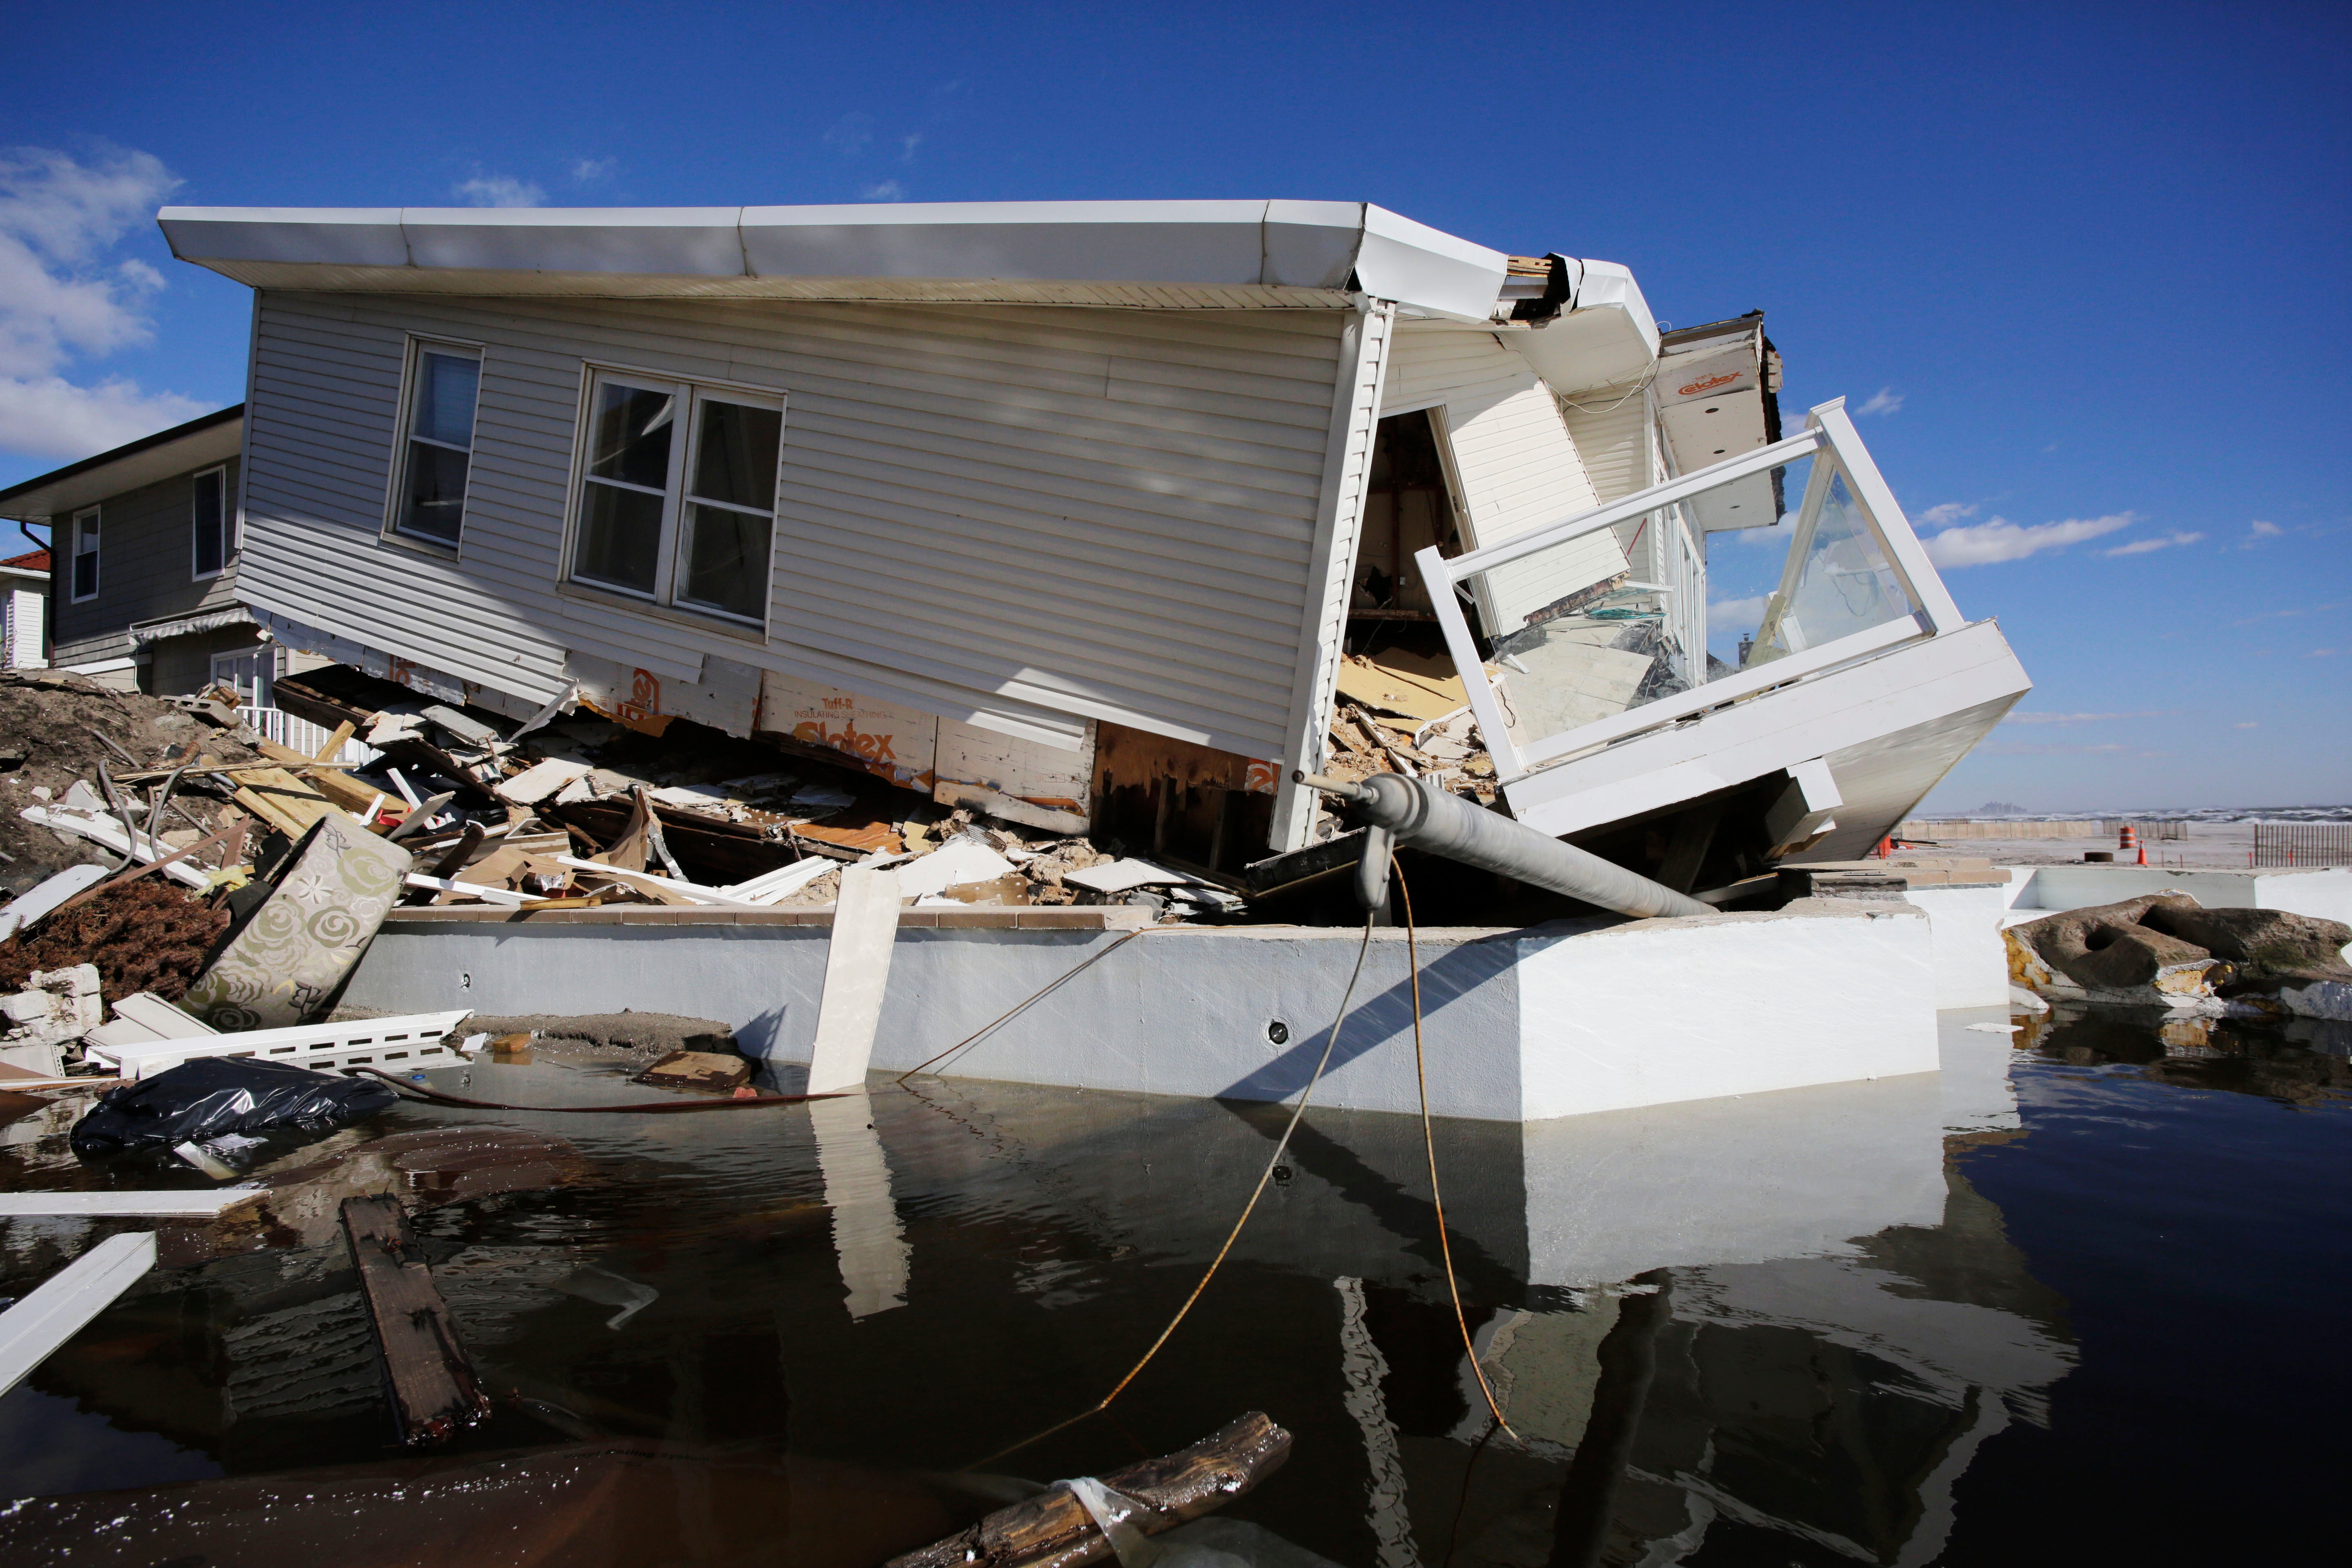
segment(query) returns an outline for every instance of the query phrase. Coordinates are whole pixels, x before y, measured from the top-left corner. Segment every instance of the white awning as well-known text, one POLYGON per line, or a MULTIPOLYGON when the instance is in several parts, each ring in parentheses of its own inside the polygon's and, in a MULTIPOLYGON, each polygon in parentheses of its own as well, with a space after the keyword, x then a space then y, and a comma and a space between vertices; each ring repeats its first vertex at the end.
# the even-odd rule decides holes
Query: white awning
POLYGON ((133 647, 143 647, 163 640, 254 623, 254 616, 245 606, 232 606, 184 616, 133 625, 126 628, 133 647))

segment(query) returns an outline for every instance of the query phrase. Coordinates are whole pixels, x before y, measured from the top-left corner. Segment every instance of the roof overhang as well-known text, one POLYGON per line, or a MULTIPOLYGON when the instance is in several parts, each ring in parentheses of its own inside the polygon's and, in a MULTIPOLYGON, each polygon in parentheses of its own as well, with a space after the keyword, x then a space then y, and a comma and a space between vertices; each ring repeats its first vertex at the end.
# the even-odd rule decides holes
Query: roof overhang
POLYGON ((44 524, 86 506, 238 456, 241 443, 244 405, 240 403, 0 490, 0 518, 44 524))
POLYGON ((1574 291, 1562 312, 1546 322, 1505 336, 1556 393, 1570 396, 1604 387, 1631 385, 1647 374, 1659 357, 1660 337, 1656 323, 1629 268, 1605 261, 1569 259, 1574 291))
POLYGON ((1484 322, 1494 315, 1509 258, 1366 203, 1245 201, 977 203, 683 208, 163 208, 157 219, 176 257, 257 288, 511 295, 638 296, 1039 303, 1156 308, 1337 308, 1365 293, 1432 316, 1484 322))

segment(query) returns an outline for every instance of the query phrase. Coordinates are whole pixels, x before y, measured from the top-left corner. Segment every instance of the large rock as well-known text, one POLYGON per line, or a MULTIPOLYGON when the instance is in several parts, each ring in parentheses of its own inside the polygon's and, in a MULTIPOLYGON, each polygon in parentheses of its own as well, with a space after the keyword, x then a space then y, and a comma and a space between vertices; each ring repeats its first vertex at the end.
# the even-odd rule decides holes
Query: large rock
POLYGON ((2202 1012, 2352 1018, 2352 968, 2344 962, 2352 925, 2275 910, 2202 908, 2186 892, 2168 891, 2112 904, 2061 912, 2011 928, 2006 933, 2012 980, 2040 995, 2202 1012))

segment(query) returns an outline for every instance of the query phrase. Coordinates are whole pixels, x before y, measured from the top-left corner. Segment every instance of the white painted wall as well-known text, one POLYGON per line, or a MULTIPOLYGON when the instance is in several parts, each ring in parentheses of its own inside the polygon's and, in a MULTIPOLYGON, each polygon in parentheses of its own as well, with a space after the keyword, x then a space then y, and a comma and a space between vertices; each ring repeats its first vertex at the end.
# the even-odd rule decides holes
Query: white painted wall
POLYGON ((2187 891, 2206 908, 2267 909, 2352 923, 2352 868, 2264 868, 2236 870, 2085 864, 2082 865, 2011 867, 2011 924, 2053 911, 2104 905, 2172 889, 2187 891))
POLYGON ((1935 885, 1911 888, 1906 896, 1908 902, 1927 913, 1931 929, 1935 974, 1935 1005, 1939 1009, 2004 1007, 2009 1000, 2006 950, 2002 936, 2010 884, 1935 885))
POLYGON ((1526 1053, 1523 1116, 1531 1120, 1936 1070, 1935 966, 1929 921, 1917 910, 1891 907, 1868 912, 1818 915, 1741 914, 1633 922, 1569 939, 1523 938, 1519 981, 1526 1053))
MULTIPOLYGON (((1421 981, 1432 1108, 1440 1114, 1512 1121, 1935 1070, 1934 977, 1928 920, 1915 910, 1881 912, 1722 916, 1523 932, 1423 931, 1421 981)), ((1339 928, 1171 929, 1150 931, 943 1068, 950 1075, 1180 1095, 1269 1100, 1293 1095, 1308 1079, 1356 959, 1361 931, 1339 928)), ((466 1005, 490 1014, 656 1010, 716 1018, 733 1026, 748 1049, 790 1063, 808 1060, 825 963, 825 927, 759 924, 416 922, 402 920, 378 935, 345 996, 349 1005, 404 1012, 466 1005)), ((901 929, 872 1066, 902 1071, 957 1042, 1063 975, 1118 937, 1091 931, 901 929)), ((1318 1103, 1360 1110, 1415 1110, 1412 996, 1404 931, 1379 930, 1318 1103)))

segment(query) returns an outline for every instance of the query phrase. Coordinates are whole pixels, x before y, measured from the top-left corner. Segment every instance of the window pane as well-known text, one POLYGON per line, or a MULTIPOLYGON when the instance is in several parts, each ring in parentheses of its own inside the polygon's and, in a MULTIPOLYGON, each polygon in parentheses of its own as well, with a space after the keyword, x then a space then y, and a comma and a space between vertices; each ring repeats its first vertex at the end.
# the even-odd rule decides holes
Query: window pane
POLYGON ((94 516, 75 525, 75 551, 72 565, 72 595, 77 598, 88 597, 97 593, 99 581, 99 520, 94 516))
POLYGON ((412 436, 459 447, 470 447, 479 370, 478 362, 471 358, 428 351, 420 353, 412 436))
POLYGON ((654 591, 664 503, 661 497, 591 481, 583 486, 583 510, 574 574, 649 594, 654 591))
POLYGON ((398 524, 399 531, 456 544, 459 540, 469 463, 467 454, 414 440, 410 444, 405 500, 398 524))
POLYGON ((222 569, 224 559, 225 474, 215 472, 198 476, 194 482, 194 571, 200 575, 215 574, 222 569))
POLYGON ((782 411, 705 399, 702 405, 700 437, 691 493, 697 497, 768 510, 773 506, 782 411))
POLYGON ((1878 546, 1840 473, 1831 482, 1791 590, 1784 597, 1779 593, 1768 603, 1757 642, 1748 649, 1746 663, 1749 668, 1914 614, 1914 609, 1891 563, 1878 546))
POLYGON ((598 385, 587 471, 593 475, 659 489, 667 487, 675 399, 673 395, 609 382, 598 385))
POLYGON ((768 586, 770 521, 766 516, 696 503, 688 508, 691 514, 683 577, 677 597, 757 621, 764 617, 768 586))

